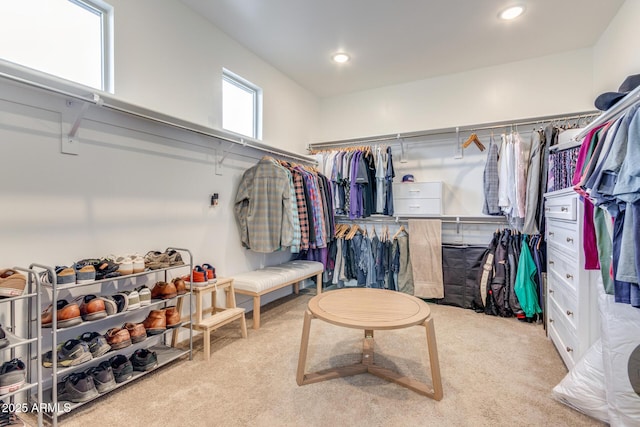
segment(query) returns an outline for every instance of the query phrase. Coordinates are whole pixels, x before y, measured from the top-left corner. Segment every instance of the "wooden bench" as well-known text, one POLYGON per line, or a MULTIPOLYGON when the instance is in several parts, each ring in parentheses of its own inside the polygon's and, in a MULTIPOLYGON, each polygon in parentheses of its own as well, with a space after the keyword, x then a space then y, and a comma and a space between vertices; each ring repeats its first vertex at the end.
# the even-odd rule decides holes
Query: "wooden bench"
POLYGON ((299 283, 300 281, 316 276, 317 292, 319 295, 322 291, 322 275, 324 268, 322 263, 314 261, 294 260, 282 264, 244 273, 233 275, 235 292, 239 294, 248 295, 253 297, 253 329, 259 329, 260 325, 260 318, 261 296, 282 288, 286 286, 293 285, 293 290, 296 295, 299 291, 299 283))
MULTIPOLYGON (((196 299, 196 310, 194 314, 193 324, 193 328, 203 332, 204 354, 205 360, 210 360, 210 333, 215 330, 235 320, 240 320, 241 334, 243 338, 247 338, 247 330, 245 316, 244 317, 245 309, 236 307, 233 278, 218 278, 216 284, 203 284, 203 286, 187 286, 193 293, 196 299), (226 308, 216 307, 216 291, 224 289, 226 294, 226 308), (208 294, 211 296, 210 303, 206 308, 203 302, 203 297, 208 294)), ((184 298, 179 298, 176 309, 182 314, 182 305, 184 298)), ((177 331, 173 332, 172 345, 175 347, 177 343, 177 331)), ((183 327, 189 327, 189 320, 188 317, 183 320, 183 327)))

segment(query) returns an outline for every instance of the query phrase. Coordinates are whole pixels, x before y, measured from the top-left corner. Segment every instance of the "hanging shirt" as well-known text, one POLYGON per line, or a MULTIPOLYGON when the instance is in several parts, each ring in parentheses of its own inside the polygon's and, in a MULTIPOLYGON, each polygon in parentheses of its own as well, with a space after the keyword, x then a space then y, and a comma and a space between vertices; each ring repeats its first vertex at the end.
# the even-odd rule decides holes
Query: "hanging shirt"
POLYGON ((385 167, 384 156, 380 147, 376 147, 376 170, 375 174, 376 182, 376 213, 383 213, 385 204, 386 197, 385 174, 385 167))
POLYGON ((483 213, 489 215, 500 215, 501 213, 499 202, 499 186, 498 163, 498 146, 494 143, 493 136, 491 136, 487 157, 484 170, 483 179, 485 200, 483 206, 483 213))

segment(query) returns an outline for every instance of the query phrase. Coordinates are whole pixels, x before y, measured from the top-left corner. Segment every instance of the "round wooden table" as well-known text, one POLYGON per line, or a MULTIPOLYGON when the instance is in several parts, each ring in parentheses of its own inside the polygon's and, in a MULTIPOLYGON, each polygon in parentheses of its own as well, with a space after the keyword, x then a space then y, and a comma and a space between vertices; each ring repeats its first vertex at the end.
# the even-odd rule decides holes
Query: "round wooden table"
POLYGON ((403 293, 387 290, 367 288, 351 288, 325 292, 312 298, 305 313, 296 380, 299 385, 303 385, 367 372, 405 387, 436 400, 442 400, 443 394, 434 327, 429 307, 425 302, 417 298, 403 293), (378 365, 374 364, 374 348, 373 331, 399 329, 416 325, 424 326, 426 330, 426 337, 430 363, 432 382, 432 387, 378 365), (351 365, 332 368, 313 373, 304 374, 306 362, 311 321, 316 318, 338 326, 364 330, 363 355, 361 362, 351 365))

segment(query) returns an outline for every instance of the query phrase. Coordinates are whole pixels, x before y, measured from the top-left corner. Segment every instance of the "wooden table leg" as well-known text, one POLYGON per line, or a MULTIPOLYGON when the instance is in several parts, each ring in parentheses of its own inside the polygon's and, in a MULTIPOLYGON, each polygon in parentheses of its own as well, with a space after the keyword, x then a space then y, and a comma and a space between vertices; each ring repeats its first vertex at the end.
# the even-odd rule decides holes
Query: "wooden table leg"
POLYGON ((429 356, 431 372, 433 388, 433 399, 440 401, 443 397, 443 392, 441 375, 437 348, 434 324, 430 315, 423 324, 425 326, 429 356))
POLYGON ((300 348, 298 365, 296 379, 297 383, 299 386, 304 384, 304 374, 306 363, 310 330, 310 326, 312 318, 311 312, 307 309, 304 315, 304 319, 302 335, 300 348))

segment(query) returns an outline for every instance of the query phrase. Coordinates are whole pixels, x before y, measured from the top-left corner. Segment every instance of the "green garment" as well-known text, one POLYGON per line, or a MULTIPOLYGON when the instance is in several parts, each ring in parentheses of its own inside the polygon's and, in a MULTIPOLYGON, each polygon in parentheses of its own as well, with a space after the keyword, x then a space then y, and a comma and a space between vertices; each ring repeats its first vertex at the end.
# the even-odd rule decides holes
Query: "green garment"
POLYGON ((527 317, 533 317, 534 314, 542 312, 538 302, 536 286, 534 279, 537 269, 529 248, 527 236, 523 236, 522 246, 518 265, 514 288, 517 297, 522 309, 527 317))
POLYGON ((612 295, 614 294, 614 285, 610 274, 610 270, 612 261, 612 237, 609 228, 611 221, 609 216, 605 210, 601 208, 595 208, 594 213, 594 221, 597 243, 600 266, 600 271, 605 291, 605 293, 612 295))

